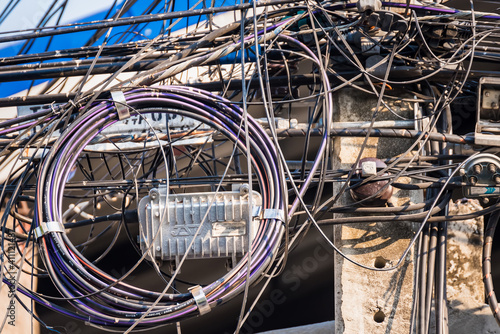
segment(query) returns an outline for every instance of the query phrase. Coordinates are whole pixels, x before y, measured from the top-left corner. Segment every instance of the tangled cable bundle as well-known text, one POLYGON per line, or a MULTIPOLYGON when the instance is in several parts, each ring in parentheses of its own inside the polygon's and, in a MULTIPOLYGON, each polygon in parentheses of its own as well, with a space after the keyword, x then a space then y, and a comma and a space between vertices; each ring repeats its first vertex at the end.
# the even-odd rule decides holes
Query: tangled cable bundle
MULTIPOLYGON (((191 293, 170 294, 145 290, 124 283, 103 272, 78 252, 65 233, 50 231, 38 239, 40 254, 53 282, 66 300, 79 310, 78 314, 72 313, 75 317, 96 325, 129 326, 142 317, 141 326, 170 322, 199 314, 197 305, 191 293)), ((180 115, 203 122, 226 136, 244 152, 249 152, 253 168, 262 193, 262 209, 283 210, 285 203, 279 191, 282 181, 276 165, 277 157, 269 138, 264 131, 252 118, 248 117, 250 148, 245 145, 245 132, 240 130, 244 116, 241 109, 224 99, 200 90, 169 86, 152 89, 136 89, 125 92, 126 102, 132 114, 140 114, 152 111, 180 115)), ((55 143, 41 166, 38 176, 36 202, 36 224, 62 221, 62 198, 70 171, 84 148, 103 130, 118 120, 116 106, 111 100, 98 103, 73 122, 55 143)), ((241 292, 245 285, 254 281, 269 268, 284 231, 282 223, 276 219, 262 219, 250 252, 227 275, 204 287, 203 292, 210 306, 218 306, 241 292), (250 281, 246 282, 247 270, 250 270, 250 281)), ((68 312, 45 300, 41 303, 64 313, 68 312)))
MULTIPOLYGON (((382 279, 368 288, 376 301, 362 317, 377 326, 397 324, 400 316, 409 321, 409 332, 443 334, 452 330, 453 304, 461 304, 447 297, 449 241, 456 237, 451 223, 483 216, 489 221, 483 251, 484 284, 495 319, 500 323, 500 310, 494 290, 494 235, 500 209, 500 96, 498 9, 470 0, 455 10, 448 1, 340 1, 282 0, 110 1, 105 12, 91 21, 69 23, 67 0, 54 0, 36 26, 0 30, 0 202, 4 204, 1 222, 2 280, 8 287, 10 302, 25 307, 27 317, 58 333, 56 311, 79 323, 117 332, 149 329, 177 322, 168 330, 181 332, 181 320, 206 313, 233 298, 219 325, 215 314, 182 324, 187 332, 211 324, 210 333, 243 332, 264 302, 274 280, 290 281, 301 258, 320 242, 357 268, 378 273, 401 270, 415 253, 411 279, 411 313, 403 317, 400 304, 379 322, 370 312, 381 305, 378 287, 398 296, 393 283, 382 279), (461 213, 450 210, 450 201, 462 197, 479 201, 473 212, 461 213), (4 107, 18 114, 4 117, 4 107), (7 42, 12 54, 1 54, 7 42), (349 238, 351 228, 363 233, 349 238), (386 237, 378 247, 370 244, 386 237)), ((321 294, 332 298, 322 305, 328 321, 340 313, 329 310, 355 300, 331 280, 318 284, 319 270, 297 278, 304 283, 296 297, 307 301, 321 294)), ((20 0, 0 6, 0 24, 19 13, 20 0)), ((328 268, 338 282, 346 272, 336 265, 328 268)), ((278 312, 297 305, 295 297, 288 300, 278 312)), ((318 321, 301 312, 301 321, 318 321)), ((269 322, 252 330, 268 331, 269 322)), ((266 317, 278 329, 275 317, 266 317)))

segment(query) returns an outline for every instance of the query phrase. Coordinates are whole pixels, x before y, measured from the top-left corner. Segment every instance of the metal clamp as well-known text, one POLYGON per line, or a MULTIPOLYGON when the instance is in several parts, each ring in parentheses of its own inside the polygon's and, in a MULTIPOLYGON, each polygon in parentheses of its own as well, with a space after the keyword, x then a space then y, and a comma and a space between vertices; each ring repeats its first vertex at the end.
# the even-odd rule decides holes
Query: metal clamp
POLYGON ((260 217, 262 212, 262 207, 260 206, 253 206, 252 211, 252 216, 253 218, 258 217, 260 217))
POLYGON ((188 289, 191 293, 198 307, 200 314, 201 315, 205 314, 211 311, 211 308, 208 302, 205 294, 201 286, 197 285, 188 289))
POLYGON ((111 91, 111 96, 114 102, 118 115, 119 120, 122 120, 130 117, 130 112, 128 107, 127 106, 127 102, 123 92, 121 91, 111 91))
POLYGON ((263 219, 274 219, 282 221, 280 222, 285 222, 284 211, 280 209, 265 209, 263 213, 263 219))
POLYGON ((38 227, 34 229, 34 234, 36 239, 38 239, 46 234, 50 232, 57 232, 64 233, 65 231, 64 225, 61 223, 56 221, 52 221, 50 222, 42 222, 38 227))

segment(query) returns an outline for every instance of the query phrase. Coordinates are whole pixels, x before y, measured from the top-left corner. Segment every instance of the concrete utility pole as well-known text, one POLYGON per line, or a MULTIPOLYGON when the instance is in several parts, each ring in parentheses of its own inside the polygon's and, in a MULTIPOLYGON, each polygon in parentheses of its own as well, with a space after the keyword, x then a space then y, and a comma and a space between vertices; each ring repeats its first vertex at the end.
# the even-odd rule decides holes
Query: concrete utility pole
MULTIPOLYGON (((416 330, 411 325, 415 287, 414 280, 416 269, 416 243, 401 266, 395 271, 373 271, 361 268, 345 260, 340 255, 335 254, 335 334, 371 334, 380 333, 403 334, 412 333, 416 330)), ((458 334, 483 333, 500 333, 499 329, 485 301, 481 270, 481 262, 484 224, 483 217, 471 220, 448 223, 447 270, 447 301, 449 333, 458 334)), ((334 242, 349 258, 367 266, 381 268, 393 266, 404 252, 419 225, 415 223, 387 222, 359 223, 334 226, 334 242)), ((347 89, 336 94, 336 112, 334 121, 349 122, 371 119, 377 102, 375 98, 355 90, 347 89)), ((361 157, 376 157, 381 159, 396 156, 402 153, 411 145, 410 141, 400 140, 369 138, 361 157)), ((364 138, 335 138, 333 148, 334 168, 349 168, 355 161, 360 151, 364 138)), ((421 203, 424 199, 423 191, 395 191, 389 202, 396 206, 407 204, 421 203)), ((450 205, 450 214, 462 214, 481 210, 479 202, 475 200, 461 200, 450 205)), ((403 117, 413 118, 414 105, 398 102, 390 105, 403 117)), ((383 107, 379 112, 376 121, 388 120, 396 117, 383 107)), ((340 198, 339 204, 344 205, 353 201, 348 192, 340 198)), ((431 333, 435 332, 434 314, 431 314, 431 333)), ((409 182, 409 179, 400 178, 397 182, 409 182)), ((334 195, 340 190, 340 185, 334 188, 334 195)), ((335 217, 345 217, 345 214, 336 214, 335 217)))
MULTIPOLYGON (((335 320, 336 333, 354 334, 397 333, 409 333, 412 308, 414 272, 414 253, 412 249, 399 269, 392 271, 371 271, 352 264, 336 254, 335 265, 335 320)), ((334 226, 334 240, 342 252, 351 259, 369 267, 378 268, 391 267, 396 263, 406 249, 415 230, 414 223, 379 222, 381 223, 359 223, 334 226)), ((371 120, 377 104, 377 99, 355 90, 347 89, 336 94, 336 104, 335 121, 345 122, 352 121, 371 120)), ((411 145, 412 141, 378 138, 369 138, 361 156, 382 159, 403 153, 411 145)), ((359 154, 364 138, 336 138, 334 142, 333 153, 335 164, 333 168, 351 168, 359 154)), ((423 193, 419 191, 395 191, 389 202, 396 206, 412 203, 419 203, 423 201, 423 193)), ((404 103, 399 106, 394 106, 403 117, 413 118, 413 105, 404 103)), ((386 109, 381 109, 375 120, 390 120, 396 118, 386 109)), ((353 202, 347 191, 340 199, 340 205, 353 202)), ((341 184, 334 188, 334 196, 341 186, 341 184)), ((347 216, 343 214, 336 214, 334 218, 347 216)), ((410 182, 407 178, 397 182, 410 182)))

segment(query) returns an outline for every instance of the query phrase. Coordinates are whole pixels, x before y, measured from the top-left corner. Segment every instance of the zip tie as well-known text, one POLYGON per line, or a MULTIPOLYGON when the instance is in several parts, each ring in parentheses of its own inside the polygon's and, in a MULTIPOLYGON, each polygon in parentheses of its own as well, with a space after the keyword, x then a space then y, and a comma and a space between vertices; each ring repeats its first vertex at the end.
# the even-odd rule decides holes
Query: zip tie
POLYGON ((188 289, 191 293, 198 307, 199 313, 200 311, 200 315, 203 315, 211 311, 211 308, 208 302, 205 294, 201 286, 199 284, 188 289))
POLYGON ((117 111, 119 120, 122 120, 130 117, 130 112, 123 92, 121 91, 111 91, 111 96, 112 98, 117 111))
POLYGON ((282 221, 280 222, 285 222, 284 213, 284 211, 280 209, 265 209, 263 213, 263 219, 274 219, 282 221))
POLYGON ((50 221, 52 222, 42 222, 38 227, 34 229, 34 234, 36 239, 38 239, 46 234, 50 232, 56 232, 65 233, 65 230, 63 225, 59 222, 55 221, 50 221))

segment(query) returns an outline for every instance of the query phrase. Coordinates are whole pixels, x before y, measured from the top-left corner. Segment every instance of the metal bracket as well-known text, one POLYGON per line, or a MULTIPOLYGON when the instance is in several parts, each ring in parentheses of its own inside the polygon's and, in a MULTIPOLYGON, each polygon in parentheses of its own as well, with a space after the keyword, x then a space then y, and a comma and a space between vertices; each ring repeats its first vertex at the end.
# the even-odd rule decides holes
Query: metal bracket
POLYGON ((119 120, 122 120, 130 117, 130 113, 129 109, 127 105, 126 99, 123 92, 121 91, 111 91, 111 96, 114 102, 118 115, 119 120))
POLYGON ((211 308, 208 302, 205 294, 201 286, 197 285, 192 287, 188 289, 191 293, 198 307, 200 314, 201 315, 205 314, 211 311, 211 308))
POLYGON ((263 219, 274 219, 282 221, 280 222, 285 222, 284 211, 279 209, 265 209, 263 213, 263 219))
POLYGON ((257 218, 255 217, 259 217, 261 216, 262 208, 261 206, 254 206, 252 209, 252 217, 257 218))
POLYGON ((64 225, 61 223, 56 221, 52 221, 50 222, 42 222, 38 227, 34 229, 34 234, 36 239, 38 239, 46 234, 50 232, 57 232, 64 233, 65 231, 64 225))

